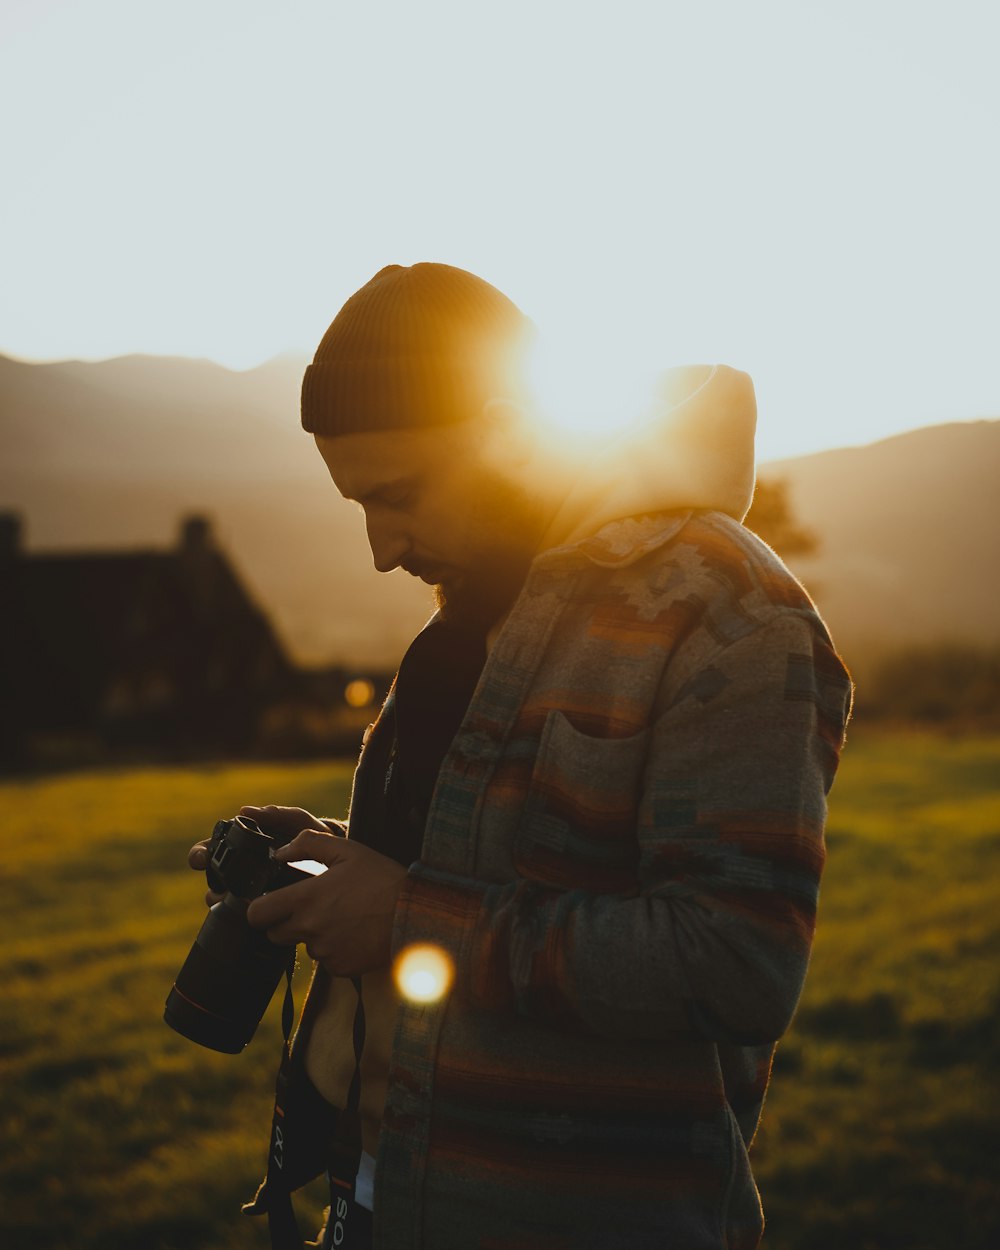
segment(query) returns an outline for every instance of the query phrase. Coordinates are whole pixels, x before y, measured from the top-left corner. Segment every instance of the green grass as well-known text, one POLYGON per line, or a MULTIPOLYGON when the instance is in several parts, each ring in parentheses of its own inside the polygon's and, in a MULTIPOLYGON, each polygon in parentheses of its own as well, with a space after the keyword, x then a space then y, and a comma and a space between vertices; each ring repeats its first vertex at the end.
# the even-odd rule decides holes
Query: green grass
POLYGON ((1000 737, 966 739, 869 731, 852 735, 832 798, 827 859, 816 942, 805 993, 792 1029, 779 1048, 772 1087, 755 1147, 754 1164, 769 1221, 764 1243, 771 1250, 988 1250, 1000 1244, 1000 1203, 996 1183, 998 1090, 994 1073, 1000 1039, 1000 906, 996 871, 1000 849, 1000 737))
MULTIPOLYGON (((264 1227, 239 1215, 238 1204, 251 1195, 263 1165, 280 1036, 275 1005, 244 1055, 216 1056, 176 1035, 161 1022, 164 997, 204 915, 200 881, 184 867, 187 848, 244 802, 290 802, 328 816, 344 814, 351 768, 312 764, 102 772, 0 785, 9 843, 3 866, 5 921, 0 935, 3 1005, 0 1015, 0 1129, 0 1246, 93 1250, 222 1250, 267 1245, 264 1227)), ((959 739, 870 730, 853 734, 833 796, 819 930, 806 992, 791 1032, 781 1045, 753 1159, 768 1217, 766 1250, 986 1250, 1000 1244, 1000 1218, 993 1175, 998 1147, 995 1065, 1000 1014, 1000 914, 994 877, 1000 843, 1000 737, 959 739)), ((319 1214, 314 1192, 305 1225, 319 1214)))
MULTIPOLYGON (((0 956, 4 990, 0 1029, 0 1064, 4 1093, 0 1118, 0 1244, 17 1250, 38 1247, 163 1250, 267 1245, 266 1229, 238 1214, 239 1203, 251 1197, 265 1158, 274 1077, 281 1044, 276 1003, 245 1053, 235 1057, 213 1054, 177 1035, 162 1023, 163 1001, 204 917, 204 881, 185 868, 187 849, 243 803, 289 803, 326 815, 343 816, 349 795, 351 767, 312 764, 99 772, 0 786, 10 836, 4 866, 6 912, 0 956)), ((314 1221, 319 1213, 315 1201, 306 1205, 314 1221)), ((301 997, 307 969, 296 978, 301 997)))

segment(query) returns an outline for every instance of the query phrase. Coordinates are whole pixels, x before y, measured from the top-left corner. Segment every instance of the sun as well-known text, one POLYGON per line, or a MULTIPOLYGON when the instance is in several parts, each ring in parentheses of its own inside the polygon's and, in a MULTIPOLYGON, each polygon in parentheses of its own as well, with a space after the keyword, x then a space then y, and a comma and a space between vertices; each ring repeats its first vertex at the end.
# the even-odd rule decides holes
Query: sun
POLYGON ((558 336, 550 333, 538 336, 526 361, 529 384, 536 403, 536 417, 540 429, 567 452, 579 451, 584 454, 640 427, 653 415, 656 383, 664 368, 644 358, 636 348, 611 336, 599 339, 579 334, 558 336))

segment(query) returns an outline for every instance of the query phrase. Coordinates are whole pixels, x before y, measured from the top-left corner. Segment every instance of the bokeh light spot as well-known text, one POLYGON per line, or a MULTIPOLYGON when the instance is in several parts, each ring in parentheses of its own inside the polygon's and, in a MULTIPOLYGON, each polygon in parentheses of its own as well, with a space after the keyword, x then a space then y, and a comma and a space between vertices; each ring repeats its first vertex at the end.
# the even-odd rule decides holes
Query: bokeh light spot
POLYGON ((394 976, 397 987, 403 996, 416 1003, 430 1003, 438 1001, 448 992, 454 976, 454 966, 448 954, 439 947, 429 944, 419 944, 408 947, 398 956, 394 968, 394 976))
POLYGON ((371 704, 375 696, 375 688, 372 682, 366 679, 354 679, 347 684, 344 693, 344 699, 351 708, 364 708, 371 704))

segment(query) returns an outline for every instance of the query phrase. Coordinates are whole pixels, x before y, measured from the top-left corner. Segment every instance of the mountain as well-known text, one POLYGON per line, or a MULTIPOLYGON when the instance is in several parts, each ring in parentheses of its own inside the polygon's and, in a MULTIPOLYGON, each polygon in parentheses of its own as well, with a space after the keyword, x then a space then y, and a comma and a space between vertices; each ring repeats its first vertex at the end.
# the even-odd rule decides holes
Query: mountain
MULTIPOLYGON (((393 664, 431 609, 428 588, 401 573, 380 576, 371 566, 361 513, 333 490, 309 437, 298 429, 298 392, 305 359, 282 357, 250 371, 232 372, 208 361, 133 356, 97 363, 28 364, 0 356, 0 507, 24 515, 29 549, 168 546, 183 513, 205 512, 250 589, 271 614, 290 651, 304 663, 393 664)), ((994 572, 1000 567, 997 484, 1000 479, 1000 420, 924 427, 880 442, 763 464, 759 476, 785 480, 795 517, 819 536, 819 552, 792 565, 816 596, 847 659, 859 673, 879 654, 907 643, 953 640, 994 644, 1000 635, 1000 597, 994 572)))
POLYGON ((789 562, 818 600, 841 649, 862 673, 881 655, 904 646, 945 640, 995 646, 1000 637, 1000 421, 985 420, 924 427, 865 446, 840 449, 762 465, 760 477, 785 480, 793 513, 820 540, 816 556, 789 562))
POLYGON ((319 664, 342 661, 363 665, 393 664, 433 608, 429 589, 400 572, 384 577, 372 568, 360 511, 337 496, 310 437, 298 428, 298 396, 305 360, 285 356, 247 372, 233 372, 208 361, 134 356, 95 363, 28 364, 0 356, 0 509, 22 513, 29 549, 164 546, 172 544, 181 514, 199 511, 212 517, 214 530, 257 600, 270 612, 280 634, 298 661, 319 664))

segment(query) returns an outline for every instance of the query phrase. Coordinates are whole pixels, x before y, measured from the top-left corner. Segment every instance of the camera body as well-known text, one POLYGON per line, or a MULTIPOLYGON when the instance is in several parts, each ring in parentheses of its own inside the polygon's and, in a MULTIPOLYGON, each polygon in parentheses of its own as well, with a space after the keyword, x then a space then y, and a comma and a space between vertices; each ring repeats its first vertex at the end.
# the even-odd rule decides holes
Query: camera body
POLYGON ((206 873, 209 888, 217 893, 229 892, 248 902, 266 893, 303 879, 308 879, 310 874, 274 860, 273 851, 285 843, 263 832, 254 820, 238 815, 234 819, 217 821, 209 845, 209 861, 206 873))
POLYGON ((273 853, 283 842, 264 833, 252 819, 239 816, 216 823, 209 845, 209 863, 206 874, 210 889, 225 896, 212 906, 168 996, 164 1012, 165 1022, 180 1034, 208 1048, 225 1053, 239 1053, 251 1040, 281 978, 294 967, 295 947, 272 944, 263 932, 253 929, 245 919, 249 902, 261 895, 310 878, 312 874, 274 860, 273 853))

